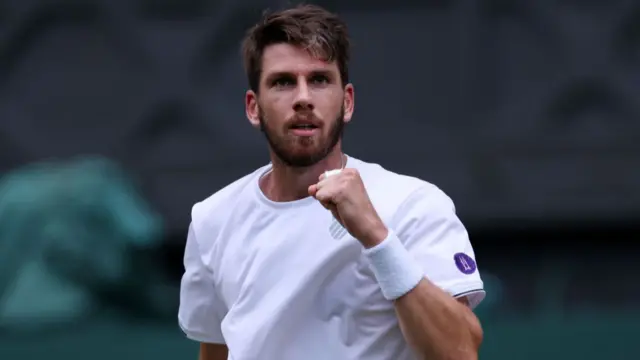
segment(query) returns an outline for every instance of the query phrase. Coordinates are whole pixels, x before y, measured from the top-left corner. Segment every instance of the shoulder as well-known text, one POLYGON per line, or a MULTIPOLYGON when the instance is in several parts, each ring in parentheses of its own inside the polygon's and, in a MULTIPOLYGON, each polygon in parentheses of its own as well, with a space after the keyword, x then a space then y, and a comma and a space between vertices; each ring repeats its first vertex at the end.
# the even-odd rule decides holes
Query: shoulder
POLYGON ((455 207, 451 198, 440 188, 436 185, 425 180, 412 176, 402 174, 391 171, 378 164, 365 162, 354 158, 353 165, 358 170, 372 201, 376 207, 383 211, 388 208, 395 215, 401 215, 410 209, 414 209, 419 206, 422 212, 426 211, 430 212, 434 211, 455 212, 455 207))
POLYGON ((228 215, 236 208, 249 201, 253 201, 253 184, 268 167, 268 165, 256 170, 227 185, 205 199, 194 204, 191 211, 191 226, 196 235, 203 233, 211 234, 216 232, 220 225, 224 223, 228 215))

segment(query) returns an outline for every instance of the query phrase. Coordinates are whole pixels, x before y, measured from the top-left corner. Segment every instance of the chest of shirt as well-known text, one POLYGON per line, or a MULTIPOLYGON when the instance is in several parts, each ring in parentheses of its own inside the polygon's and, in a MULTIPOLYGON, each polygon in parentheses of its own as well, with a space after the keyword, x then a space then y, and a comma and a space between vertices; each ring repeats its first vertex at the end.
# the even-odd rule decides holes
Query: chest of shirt
POLYGON ((256 209, 231 216, 227 225, 221 229, 212 258, 211 268, 214 274, 215 288, 228 310, 239 307, 254 308, 259 307, 266 311, 280 311, 282 306, 307 306, 321 318, 343 310, 363 308, 362 302, 382 298, 366 259, 362 254, 362 245, 342 228, 327 210, 318 205, 298 211, 266 212, 256 209))

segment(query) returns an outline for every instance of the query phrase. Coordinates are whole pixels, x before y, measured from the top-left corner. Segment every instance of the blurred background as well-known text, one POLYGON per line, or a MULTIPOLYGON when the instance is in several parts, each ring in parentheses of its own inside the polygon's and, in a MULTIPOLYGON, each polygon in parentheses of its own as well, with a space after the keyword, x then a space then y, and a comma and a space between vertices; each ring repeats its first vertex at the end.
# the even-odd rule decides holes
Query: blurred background
MULTIPOLYGON (((460 216, 469 229, 488 293, 487 299, 477 310, 486 330, 482 359, 637 359, 636 345, 640 330, 639 238, 640 212, 640 2, 632 0, 532 1, 519 0, 329 1, 314 2, 340 13, 349 23, 353 42, 352 79, 356 88, 357 112, 346 134, 346 153, 436 183, 455 200, 460 216)), ((262 0, 77 0, 0 0, 0 359, 196 359, 197 345, 183 338, 176 319, 183 250, 192 204, 268 161, 265 142, 244 117, 243 98, 246 84, 238 48, 244 32, 266 8, 278 8, 290 2, 262 0)))

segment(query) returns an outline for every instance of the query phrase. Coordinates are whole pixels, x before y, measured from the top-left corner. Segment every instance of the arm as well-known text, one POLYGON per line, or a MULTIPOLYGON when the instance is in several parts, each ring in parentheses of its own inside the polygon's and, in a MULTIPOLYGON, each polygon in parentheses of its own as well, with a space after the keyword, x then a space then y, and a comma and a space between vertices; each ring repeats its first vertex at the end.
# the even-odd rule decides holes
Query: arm
POLYGON ((200 342, 199 360, 227 360, 228 351, 221 329, 221 320, 224 316, 224 308, 223 304, 216 295, 212 273, 204 263, 194 228, 194 224, 191 224, 185 248, 184 263, 185 271, 182 278, 180 288, 180 303, 178 315, 179 325, 188 338, 200 342))
POLYGON ((393 220, 394 231, 383 229, 369 241, 362 242, 369 248, 366 252, 370 253, 383 248, 377 245, 384 243, 400 245, 396 249, 402 262, 398 272, 415 274, 416 287, 393 301, 403 335, 418 356, 423 359, 455 359, 474 360, 478 358, 478 351, 483 335, 481 325, 471 309, 479 303, 484 296, 483 285, 473 260, 474 254, 465 229, 457 217, 451 200, 437 188, 420 189, 407 199, 393 220))
POLYGON ((228 356, 228 349, 226 345, 221 344, 217 344, 201 343, 200 346, 199 360, 227 360, 228 356))
MULTIPOLYGON (((463 303, 457 301, 430 281, 425 278, 411 291, 395 301, 395 307, 403 334, 413 349, 425 359, 477 359, 483 334, 481 326, 477 318, 468 306, 463 303)), ((466 302, 466 298, 462 298, 466 302)))

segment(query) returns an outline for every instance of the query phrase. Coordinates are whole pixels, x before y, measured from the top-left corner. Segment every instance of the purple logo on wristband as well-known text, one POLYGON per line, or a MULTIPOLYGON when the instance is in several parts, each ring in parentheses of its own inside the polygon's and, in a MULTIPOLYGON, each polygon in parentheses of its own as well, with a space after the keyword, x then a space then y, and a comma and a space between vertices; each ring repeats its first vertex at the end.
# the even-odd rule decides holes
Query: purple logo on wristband
POLYGON ((461 272, 468 275, 474 273, 476 269, 476 263, 471 257, 464 253, 456 253, 454 256, 454 260, 457 267, 461 272))

